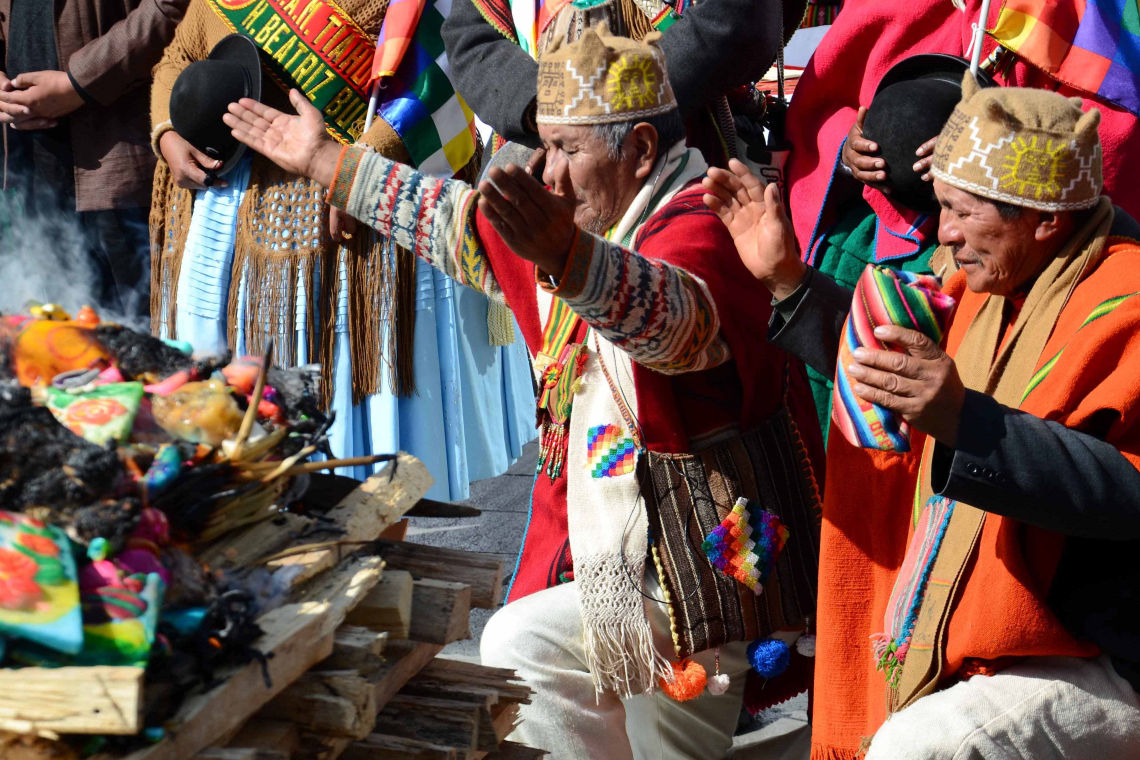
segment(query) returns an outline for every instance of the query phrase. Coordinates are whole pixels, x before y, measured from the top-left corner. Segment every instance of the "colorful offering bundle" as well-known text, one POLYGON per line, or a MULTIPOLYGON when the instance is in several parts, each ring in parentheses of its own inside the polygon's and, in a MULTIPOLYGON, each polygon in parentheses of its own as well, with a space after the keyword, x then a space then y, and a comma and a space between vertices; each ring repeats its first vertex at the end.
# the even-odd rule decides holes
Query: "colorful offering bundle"
POLYGON ((900 352, 898 347, 883 343, 874 336, 874 328, 883 325, 892 324, 923 333, 937 344, 941 341, 945 327, 956 306, 955 300, 941 292, 941 282, 937 277, 893 270, 868 264, 856 285, 851 309, 842 334, 833 394, 832 419, 852 446, 905 453, 910 450, 910 429, 908 424, 894 413, 855 395, 847 368, 854 362, 853 351, 859 347, 900 352))
POLYGON ((713 566, 726 575, 747 586, 757 595, 762 593, 766 582, 791 532, 776 515, 741 497, 721 524, 712 530, 702 545, 702 549, 713 566))

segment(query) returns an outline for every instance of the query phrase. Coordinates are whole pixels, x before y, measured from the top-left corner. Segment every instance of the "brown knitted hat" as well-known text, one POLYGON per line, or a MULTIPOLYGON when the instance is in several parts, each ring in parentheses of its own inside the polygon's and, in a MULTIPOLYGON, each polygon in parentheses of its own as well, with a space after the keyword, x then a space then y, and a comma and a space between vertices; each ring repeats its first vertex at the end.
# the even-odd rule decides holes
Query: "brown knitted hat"
POLYGON ((583 125, 630 121, 663 113, 678 107, 669 82, 662 53, 656 44, 661 35, 653 32, 642 42, 611 35, 605 23, 585 31, 574 43, 565 44, 559 39, 549 47, 539 63, 537 106, 537 123, 583 125))
POLYGON ((1096 204, 1102 189, 1102 156, 1097 127, 1101 114, 1094 108, 1082 114, 1080 98, 1068 99, 1054 92, 1029 88, 979 88, 969 71, 963 79, 963 97, 944 126, 936 146, 931 173, 945 183, 989 199, 1044 211, 1056 211, 1088 208, 1096 204))

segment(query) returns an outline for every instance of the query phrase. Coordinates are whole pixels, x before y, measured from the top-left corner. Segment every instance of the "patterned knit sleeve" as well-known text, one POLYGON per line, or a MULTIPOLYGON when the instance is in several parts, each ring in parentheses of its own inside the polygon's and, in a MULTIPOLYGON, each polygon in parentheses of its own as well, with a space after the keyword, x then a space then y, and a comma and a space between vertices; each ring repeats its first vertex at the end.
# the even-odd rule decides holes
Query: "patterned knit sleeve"
POLYGON ((409 166, 392 161, 381 154, 350 146, 341 152, 334 180, 328 194, 328 201, 408 249, 452 278, 497 300, 503 300, 502 291, 493 274, 486 251, 480 241, 475 222, 477 191, 462 181, 429 177, 409 166))
POLYGON ((731 357, 728 345, 721 335, 718 311, 706 283, 681 267, 629 250, 590 233, 581 232, 572 248, 566 269, 556 288, 542 285, 551 293, 564 299, 578 315, 614 345, 629 354, 632 360, 659 372, 673 374, 709 369, 725 362, 731 357))

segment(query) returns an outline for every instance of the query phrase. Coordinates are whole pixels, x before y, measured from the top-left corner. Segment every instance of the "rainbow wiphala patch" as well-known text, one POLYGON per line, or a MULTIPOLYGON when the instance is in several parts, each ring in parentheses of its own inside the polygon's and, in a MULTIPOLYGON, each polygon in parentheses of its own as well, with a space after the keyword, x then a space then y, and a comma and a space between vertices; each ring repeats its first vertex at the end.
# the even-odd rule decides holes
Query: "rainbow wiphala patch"
POLYGON ((588 464, 593 478, 617 477, 634 471, 636 460, 636 448, 632 438, 623 435, 622 429, 616 425, 608 424, 595 426, 588 429, 587 436, 588 464))
POLYGON ((720 525, 713 529, 702 544, 702 550, 715 568, 750 588, 757 595, 763 592, 764 585, 789 537, 790 531, 775 514, 751 504, 748 499, 741 497, 737 501, 733 509, 720 525))

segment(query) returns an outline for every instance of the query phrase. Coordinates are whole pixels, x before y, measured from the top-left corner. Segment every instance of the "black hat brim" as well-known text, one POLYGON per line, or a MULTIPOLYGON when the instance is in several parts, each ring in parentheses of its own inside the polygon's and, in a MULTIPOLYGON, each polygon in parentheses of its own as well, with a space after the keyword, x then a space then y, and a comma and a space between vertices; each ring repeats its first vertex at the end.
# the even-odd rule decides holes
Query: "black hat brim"
MULTIPOLYGON (((223 60, 241 65, 247 74, 250 91, 249 97, 259 102, 262 100, 262 67, 257 45, 252 39, 236 33, 227 36, 217 43, 208 55, 208 60, 223 60)), ((246 146, 239 142, 238 147, 219 169, 215 170, 215 175, 222 176, 232 170, 245 154, 246 146)))
MULTIPOLYGON (((960 87, 964 73, 969 70, 970 64, 967 59, 949 54, 931 53, 911 56, 900 61, 890 68, 880 81, 876 89, 876 94, 893 84, 904 81, 927 79, 943 80, 960 87)), ((988 72, 979 69, 977 79, 981 87, 996 87, 996 82, 988 72)))

